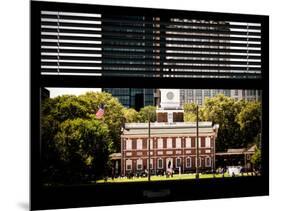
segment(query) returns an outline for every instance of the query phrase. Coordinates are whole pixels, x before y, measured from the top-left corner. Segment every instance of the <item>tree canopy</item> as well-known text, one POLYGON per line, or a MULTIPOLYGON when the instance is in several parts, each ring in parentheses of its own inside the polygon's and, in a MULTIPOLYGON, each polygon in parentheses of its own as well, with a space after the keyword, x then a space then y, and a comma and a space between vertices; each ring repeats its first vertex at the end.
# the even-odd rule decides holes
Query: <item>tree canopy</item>
MULTIPOLYGON (((216 96, 211 98, 207 98, 204 103, 199 109, 199 121, 211 121, 215 124, 219 124, 218 136, 216 140, 216 151, 224 151, 229 148, 233 148, 248 147, 255 143, 255 138, 260 134, 261 130, 261 106, 260 102, 256 102, 248 101, 241 100, 237 101, 230 97, 227 97, 222 94, 216 96)), ((184 121, 196 121, 196 106, 194 103, 188 104, 188 103, 184 105, 184 121)))
POLYGON ((107 141, 109 133, 108 128, 106 124, 100 121, 96 120, 88 120, 77 118, 73 120, 69 119, 60 124, 58 132, 55 136, 54 140, 57 151, 58 149, 59 158, 66 163, 69 168, 67 172, 72 172, 66 177, 69 178, 78 180, 91 171, 92 176, 97 177, 102 176, 106 167, 108 159, 108 145, 111 144, 107 141))
POLYGON ((154 106, 146 106, 142 108, 141 109, 139 112, 140 123, 141 122, 148 122, 149 119, 149 117, 151 122, 155 122, 156 120, 156 107, 154 106))
POLYGON ((256 146, 255 152, 251 158, 251 162, 254 166, 256 168, 260 168, 261 162, 261 150, 257 147, 256 146))
POLYGON ((109 153, 120 151, 120 143, 121 127, 123 119, 122 111, 123 107, 119 102, 117 98, 113 98, 111 94, 102 92, 90 92, 79 96, 69 95, 65 95, 54 98, 46 99, 42 104, 42 116, 41 120, 42 134, 42 145, 44 165, 44 172, 46 172, 46 177, 50 177, 49 173, 51 168, 55 175, 51 175, 61 181, 82 179, 81 175, 85 175, 85 170, 90 171, 95 177, 102 176, 108 170, 106 164, 109 153), (96 114, 101 104, 105 105, 103 118, 99 119, 96 118, 96 114), (70 172, 68 178, 61 178, 62 174, 66 177, 68 171, 70 172), (80 177, 76 174, 79 173, 80 177))
POLYGON ((125 119, 125 122, 129 123, 134 122, 139 122, 140 120, 140 116, 139 114, 135 109, 131 108, 123 108, 122 111, 123 115, 125 119))
POLYGON ((237 115, 236 119, 241 128, 243 135, 245 139, 251 141, 249 142, 254 142, 256 137, 261 133, 261 106, 259 102, 247 102, 241 110, 241 112, 237 115))
POLYGON ((184 121, 187 122, 195 122, 197 118, 196 111, 196 107, 198 106, 194 103, 186 103, 186 105, 185 103, 183 107, 184 111, 184 121))

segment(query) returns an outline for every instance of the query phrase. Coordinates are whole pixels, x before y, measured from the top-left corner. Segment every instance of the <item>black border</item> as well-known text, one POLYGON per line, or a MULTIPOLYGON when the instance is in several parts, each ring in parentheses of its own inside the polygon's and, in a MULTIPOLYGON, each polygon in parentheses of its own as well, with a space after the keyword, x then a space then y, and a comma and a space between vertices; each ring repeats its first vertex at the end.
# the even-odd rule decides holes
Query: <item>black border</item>
POLYGON ((31 167, 30 174, 30 210, 94 206, 102 206, 111 205, 177 201, 237 197, 269 195, 269 16, 239 14, 189 11, 130 7, 108 6, 81 4, 31 1, 31 12, 30 16, 31 26, 31 60, 30 109, 30 135, 31 139, 30 144, 31 155, 30 160, 31 167), (141 183, 106 184, 52 187, 43 187, 40 183, 40 100, 40 87, 145 87, 170 88, 187 88, 256 89, 262 90, 262 162, 263 172, 262 176, 256 177, 247 177, 216 179, 205 179, 186 181, 147 182, 141 183), (58 9, 62 11, 90 12, 99 11, 114 13, 138 14, 152 15, 156 13, 161 15, 168 14, 187 17, 192 17, 204 19, 242 21, 261 23, 262 43, 262 78, 257 80, 255 79, 200 79, 148 78, 144 81, 137 78, 117 77, 73 76, 44 76, 40 75, 40 13, 41 9, 48 10, 58 9), (149 191, 153 193, 159 193, 163 192, 168 193, 167 196, 157 197, 149 197, 145 196, 144 191, 149 191))

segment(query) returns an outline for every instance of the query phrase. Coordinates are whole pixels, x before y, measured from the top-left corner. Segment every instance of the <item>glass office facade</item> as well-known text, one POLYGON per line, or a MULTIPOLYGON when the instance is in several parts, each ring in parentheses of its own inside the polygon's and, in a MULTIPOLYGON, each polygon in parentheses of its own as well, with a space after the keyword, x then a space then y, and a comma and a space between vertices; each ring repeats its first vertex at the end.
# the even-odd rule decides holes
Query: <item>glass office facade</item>
POLYGON ((150 105, 155 105, 154 95, 154 91, 155 89, 132 88, 103 88, 102 90, 106 92, 111 93, 114 97, 118 98, 119 102, 126 107, 131 108, 133 108, 139 111, 142 107, 150 105))
POLYGON ((180 92, 180 103, 182 107, 185 103, 195 103, 199 105, 203 105, 207 97, 208 98, 215 97, 216 95, 221 94, 222 94, 228 97, 231 97, 236 100, 243 100, 241 99, 248 101, 260 101, 261 99, 261 92, 258 90, 239 90, 219 89, 181 89, 180 92))
MULTIPOLYGON (((145 29, 146 25, 144 16, 122 16, 117 18, 121 18, 124 22, 103 22, 102 32, 104 32, 103 37, 102 59, 104 74, 105 76, 107 71, 113 72, 119 70, 118 65, 112 66, 111 63, 123 65, 122 70, 138 72, 137 71, 149 70, 154 71, 150 69, 144 66, 154 64, 152 54, 150 52, 150 56, 143 56, 147 51, 152 51, 144 46, 153 46, 152 42, 153 38, 150 37, 151 41, 147 43, 148 36, 154 36, 151 33, 147 34, 145 29), (138 32, 138 36, 134 35, 138 32)), ((124 106, 138 110, 145 106, 151 105, 155 105, 154 95, 155 89, 131 88, 104 88, 103 91, 110 93, 120 101, 124 106)), ((111 15, 107 15, 102 18, 115 18, 115 17, 111 15)))

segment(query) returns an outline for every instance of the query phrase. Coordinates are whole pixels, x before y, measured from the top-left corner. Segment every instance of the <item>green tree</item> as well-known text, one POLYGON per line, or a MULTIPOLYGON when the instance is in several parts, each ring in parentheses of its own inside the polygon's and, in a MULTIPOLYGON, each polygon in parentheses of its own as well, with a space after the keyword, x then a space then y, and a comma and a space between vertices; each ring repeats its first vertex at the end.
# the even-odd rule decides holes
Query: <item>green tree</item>
POLYGON ((254 166, 255 168, 259 168, 261 164, 261 150, 257 147, 256 146, 255 152, 251 158, 251 162, 254 166))
POLYGON ((122 111, 124 107, 123 106, 118 100, 118 99, 114 97, 110 94, 105 92, 89 92, 84 95, 80 95, 78 98, 87 105, 88 109, 88 111, 91 115, 92 118, 95 118, 95 114, 101 104, 104 104, 104 115, 102 119, 99 121, 104 121, 105 124, 107 124, 109 131, 109 138, 111 141, 110 149, 109 149, 111 153, 114 152, 119 152, 120 150, 120 142, 121 132, 120 128, 122 127, 123 119, 123 115, 122 111))
POLYGON ((230 148, 237 148, 246 146, 241 137, 240 125, 236 121, 236 117, 241 109, 241 103, 239 103, 233 99, 220 94, 214 97, 206 99, 201 111, 200 116, 203 121, 211 121, 216 124, 219 124, 218 136, 216 140, 216 151, 224 151, 230 148))
POLYGON ((109 131, 107 125, 97 120, 86 120, 79 118, 71 120, 67 120, 60 124, 58 132, 55 136, 54 141, 60 158, 64 163, 65 179, 70 182, 75 182, 79 181, 84 178, 87 173, 91 173, 96 178, 104 176, 109 153, 108 150, 108 137, 109 131))
POLYGON ((68 119, 81 118, 89 118, 89 112, 85 104, 85 102, 81 101, 80 100, 77 96, 73 95, 62 95, 64 96, 59 96, 55 98, 51 98, 46 100, 43 104, 42 107, 42 111, 43 117, 49 115, 50 115, 57 121, 62 122, 68 119))
POLYGON ((138 112, 135 109, 131 108, 123 108, 122 111, 123 115, 125 119, 125 122, 129 123, 134 122, 139 122, 140 117, 138 112))
POLYGON ((184 109, 184 121, 187 122, 193 122, 197 121, 196 109, 197 105, 194 103, 186 103, 186 105, 185 103, 183 107, 184 109))
POLYGON ((253 144, 257 139, 260 135, 261 131, 261 104, 262 103, 253 101, 253 102, 250 101, 245 104, 238 115, 236 119, 241 128, 245 142, 249 143, 249 145, 253 144))
POLYGON ((148 122, 150 116, 150 121, 153 122, 157 121, 156 120, 156 107, 154 106, 146 106, 142 108, 141 109, 139 112, 140 123, 141 122, 148 122))
MULTIPOLYGON (((91 92, 81 96, 66 95, 45 100, 42 104, 42 116, 41 121, 43 160, 43 174, 46 179, 50 178, 54 181, 65 181, 65 175, 75 175, 76 179, 74 180, 82 179, 82 175, 85 175, 85 165, 88 162, 93 164, 89 166, 86 169, 91 169, 95 176, 102 176, 97 174, 97 168, 101 174, 105 174, 106 167, 105 163, 108 159, 108 154, 114 152, 120 151, 120 140, 121 130, 120 130, 123 118, 123 114, 122 111, 124 107, 119 102, 119 101, 110 94, 101 92, 91 92), (104 148, 98 148, 93 152, 97 155, 101 153, 101 156, 96 156, 96 160, 99 157, 104 161, 95 162, 95 160, 91 161, 91 159, 95 159, 94 155, 89 156, 85 151, 81 151, 77 152, 79 145, 73 140, 88 140, 97 141, 101 136, 93 132, 99 128, 99 127, 103 128, 107 127, 107 134, 102 136, 105 143, 104 148), (105 111, 104 116, 100 119, 96 119, 96 114, 101 104, 105 104, 105 111), (72 138, 73 142, 73 145, 69 146, 65 143, 72 138), (72 163, 75 167, 69 169, 69 163, 72 163), (107 152, 103 151, 106 147, 107 152), (67 157, 69 152, 71 156, 67 157), (89 135, 89 139, 85 136, 89 135), (93 139, 95 135, 97 139, 93 139), (67 158, 71 158, 71 162, 67 158), (102 165, 103 169, 99 169, 102 165)), ((94 146, 90 143, 89 148, 94 146)), ((91 142, 82 142, 86 144, 91 142)), ((68 177, 73 179, 74 177, 68 177)))

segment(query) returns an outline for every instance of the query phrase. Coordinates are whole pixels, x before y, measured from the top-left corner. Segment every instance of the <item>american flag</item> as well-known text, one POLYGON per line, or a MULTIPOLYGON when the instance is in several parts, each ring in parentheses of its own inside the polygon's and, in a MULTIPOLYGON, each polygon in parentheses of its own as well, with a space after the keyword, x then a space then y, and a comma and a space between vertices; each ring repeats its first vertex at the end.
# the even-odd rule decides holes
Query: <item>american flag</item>
POLYGON ((100 105, 98 111, 96 113, 96 118, 99 119, 103 117, 104 113, 104 106, 102 105, 100 105))

